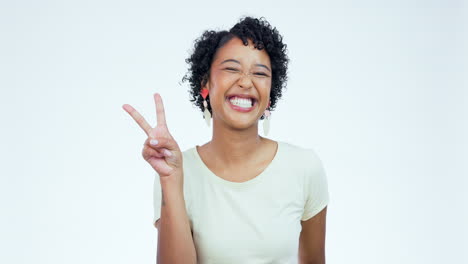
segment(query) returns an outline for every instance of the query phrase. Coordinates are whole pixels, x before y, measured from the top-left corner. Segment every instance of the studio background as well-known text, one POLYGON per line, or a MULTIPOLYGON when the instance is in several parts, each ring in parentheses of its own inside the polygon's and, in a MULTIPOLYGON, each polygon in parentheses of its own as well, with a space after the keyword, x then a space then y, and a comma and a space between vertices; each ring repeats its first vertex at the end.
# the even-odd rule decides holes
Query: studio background
MULTIPOLYGON (((331 201, 328 206, 326 248, 327 264, 468 263, 467 255, 461 251, 467 248, 467 150, 466 37, 467 13, 462 1, 277 1, 203 1, 185 2, 153 1, 0 1, 0 113, 1 117, 0 248, 0 263, 155 263, 158 231, 153 227, 152 186, 155 173, 140 155, 146 135, 121 107, 124 103, 132 104, 153 126, 156 121, 153 93, 160 92, 164 101, 169 129, 183 150, 207 142, 212 134, 202 118, 202 113, 189 102, 188 83, 179 83, 188 68, 185 62, 196 38, 206 29, 228 29, 244 15, 263 16, 283 35, 291 58, 287 88, 272 115, 269 138, 315 149, 323 162, 327 173, 331 201)), ((263 135, 262 120, 258 132, 263 135)))

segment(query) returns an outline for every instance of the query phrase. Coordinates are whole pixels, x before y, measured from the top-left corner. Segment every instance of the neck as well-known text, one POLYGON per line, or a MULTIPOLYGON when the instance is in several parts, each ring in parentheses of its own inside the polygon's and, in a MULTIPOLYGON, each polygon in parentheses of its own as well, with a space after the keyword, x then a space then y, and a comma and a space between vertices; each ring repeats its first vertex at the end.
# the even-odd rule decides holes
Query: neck
POLYGON ((208 143, 208 147, 211 151, 209 152, 215 153, 215 157, 212 158, 227 166, 235 166, 239 164, 245 165, 245 160, 253 160, 254 155, 260 148, 265 139, 258 134, 258 122, 249 128, 241 130, 237 130, 221 125, 213 124, 213 133, 212 140, 208 143))

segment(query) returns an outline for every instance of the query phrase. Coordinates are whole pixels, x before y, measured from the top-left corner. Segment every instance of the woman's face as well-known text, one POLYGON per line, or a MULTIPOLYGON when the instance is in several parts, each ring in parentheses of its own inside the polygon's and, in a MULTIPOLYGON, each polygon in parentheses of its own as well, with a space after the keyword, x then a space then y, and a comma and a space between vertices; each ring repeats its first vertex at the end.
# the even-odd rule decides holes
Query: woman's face
POLYGON ((241 39, 234 37, 218 50, 211 65, 210 77, 205 87, 209 89, 209 93, 210 101, 214 122, 221 122, 238 129, 244 129, 256 124, 267 107, 270 100, 270 94, 272 75, 270 58, 265 50, 258 50, 254 48, 253 44, 249 39, 249 46, 244 46, 241 39), (243 95, 253 98, 251 108, 250 105, 250 100, 244 100, 232 98, 233 95, 243 95))

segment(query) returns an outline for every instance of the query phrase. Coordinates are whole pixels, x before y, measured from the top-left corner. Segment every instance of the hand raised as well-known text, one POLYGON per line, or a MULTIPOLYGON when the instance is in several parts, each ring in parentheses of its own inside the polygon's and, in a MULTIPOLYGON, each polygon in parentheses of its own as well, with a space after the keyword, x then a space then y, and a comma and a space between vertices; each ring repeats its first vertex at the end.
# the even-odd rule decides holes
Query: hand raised
POLYGON ((144 143, 144 147, 142 151, 142 156, 155 170, 159 175, 161 177, 169 176, 173 174, 177 171, 182 171, 182 154, 178 145, 170 133, 167 127, 163 102, 159 93, 155 93, 154 97, 156 108, 157 124, 155 128, 151 127, 140 113, 127 103, 122 106, 125 111, 130 114, 130 115, 144 131, 148 137, 144 143), (157 145, 152 145, 149 143, 154 140, 157 140, 157 145))

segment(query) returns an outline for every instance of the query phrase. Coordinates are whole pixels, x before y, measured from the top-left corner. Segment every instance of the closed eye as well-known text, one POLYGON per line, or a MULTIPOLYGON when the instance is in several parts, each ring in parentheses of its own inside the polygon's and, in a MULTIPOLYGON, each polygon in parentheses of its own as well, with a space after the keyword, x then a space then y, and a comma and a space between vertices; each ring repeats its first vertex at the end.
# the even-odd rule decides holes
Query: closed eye
MULTIPOLYGON (((253 73, 256 75, 269 77, 268 76, 268 75, 264 73, 260 72, 253 73)), ((227 67, 229 68, 225 68, 225 70, 233 71, 237 71, 235 72, 239 71, 238 69, 227 67)))

